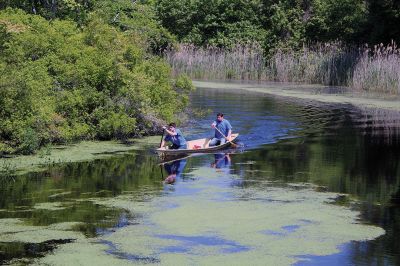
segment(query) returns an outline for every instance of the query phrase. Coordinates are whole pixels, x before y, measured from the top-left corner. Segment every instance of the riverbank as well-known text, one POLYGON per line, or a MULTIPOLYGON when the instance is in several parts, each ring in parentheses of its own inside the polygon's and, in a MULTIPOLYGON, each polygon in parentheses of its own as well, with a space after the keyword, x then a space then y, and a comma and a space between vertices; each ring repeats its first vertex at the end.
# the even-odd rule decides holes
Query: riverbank
MULTIPOLYGON (((159 141, 159 136, 153 136, 140 139, 135 139, 126 144, 116 141, 84 141, 69 145, 57 145, 50 148, 44 148, 34 155, 20 156, 14 156, 10 158, 0 158, 0 174, 10 176, 39 170, 49 165, 73 162, 88 161, 100 158, 103 158, 118 154, 122 154, 134 150, 140 150, 146 145, 150 145, 155 146, 159 141)), ((327 104, 349 104, 358 108, 376 110, 388 110, 396 112, 400 112, 400 101, 394 98, 390 99, 379 99, 347 93, 345 88, 336 88, 319 85, 305 85, 293 84, 271 83, 253 83, 193 81, 196 88, 210 88, 221 89, 242 90, 252 92, 268 94, 279 97, 284 97, 308 102, 312 101, 327 104)))
POLYGON ((146 146, 150 145, 155 146, 159 141, 160 136, 152 136, 139 139, 135 139, 127 143, 122 143, 118 141, 84 141, 69 145, 60 145, 52 146, 49 148, 44 148, 34 155, 25 155, 15 156, 8 158, 0 158, 0 174, 2 175, 11 176, 40 170, 47 166, 56 164, 87 161, 114 156, 118 154, 123 154, 133 150, 141 150, 146 146))
POLYGON ((380 98, 372 97, 360 94, 347 93, 345 88, 340 87, 336 88, 320 85, 287 84, 277 83, 235 83, 219 82, 197 81, 193 81, 193 85, 197 88, 233 89, 238 89, 252 92, 263 93, 281 97, 287 97, 301 100, 321 102, 321 103, 340 104, 350 104, 360 108, 383 109, 400 112, 400 102, 398 98, 380 98))

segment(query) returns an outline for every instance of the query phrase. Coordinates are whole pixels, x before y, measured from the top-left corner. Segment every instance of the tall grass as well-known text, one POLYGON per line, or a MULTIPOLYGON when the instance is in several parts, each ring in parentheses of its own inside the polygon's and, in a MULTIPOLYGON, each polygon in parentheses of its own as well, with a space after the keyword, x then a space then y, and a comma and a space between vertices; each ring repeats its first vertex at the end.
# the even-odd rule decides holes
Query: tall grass
POLYGON ((344 47, 338 43, 334 43, 305 46, 299 51, 289 50, 277 50, 267 58, 263 54, 262 48, 256 44, 237 45, 231 49, 223 49, 215 47, 198 47, 188 44, 182 44, 175 50, 169 50, 165 53, 165 57, 172 67, 175 74, 184 73, 195 79, 216 80, 260 80, 284 82, 316 83, 327 85, 346 86, 351 88, 355 91, 360 91, 396 94, 400 94, 400 51, 393 42, 387 46, 379 45, 371 49, 367 47, 357 48, 344 47))
POLYGON ((329 85, 345 85, 351 77, 351 71, 358 57, 358 53, 351 49, 341 47, 338 43, 334 43, 307 47, 305 45, 301 51, 285 51, 277 50, 267 62, 266 69, 270 74, 267 80, 290 82, 315 83, 329 85))
POLYGON ((352 81, 349 85, 356 90, 361 91, 376 92, 386 94, 393 94, 397 95, 400 94, 400 50, 394 42, 386 46, 380 45, 375 45, 373 50, 368 48, 364 48, 362 55, 359 59, 357 64, 354 69, 352 81))
POLYGON ((195 46, 190 44, 181 44, 177 50, 169 50, 165 53, 165 57, 172 67, 175 74, 184 73, 195 79, 223 80, 227 79, 248 80, 261 80, 266 79, 266 74, 264 70, 265 61, 262 48, 258 44, 237 45, 233 48, 229 50, 221 48, 209 46, 204 48, 195 46))

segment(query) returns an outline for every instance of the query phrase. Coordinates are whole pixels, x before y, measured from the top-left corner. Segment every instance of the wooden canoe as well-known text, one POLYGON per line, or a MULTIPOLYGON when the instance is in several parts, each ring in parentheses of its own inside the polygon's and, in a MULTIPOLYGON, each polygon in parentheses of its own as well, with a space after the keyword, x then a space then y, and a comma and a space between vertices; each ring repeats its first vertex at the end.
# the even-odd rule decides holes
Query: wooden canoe
POLYGON ((183 154, 202 153, 212 153, 212 152, 224 149, 230 146, 235 140, 239 135, 238 133, 235 133, 231 134, 231 138, 232 137, 231 141, 224 143, 225 144, 209 147, 209 143, 211 139, 207 138, 199 139, 195 140, 187 141, 187 149, 168 149, 168 147, 164 147, 156 149, 156 151, 161 157, 168 156, 175 156, 183 154))

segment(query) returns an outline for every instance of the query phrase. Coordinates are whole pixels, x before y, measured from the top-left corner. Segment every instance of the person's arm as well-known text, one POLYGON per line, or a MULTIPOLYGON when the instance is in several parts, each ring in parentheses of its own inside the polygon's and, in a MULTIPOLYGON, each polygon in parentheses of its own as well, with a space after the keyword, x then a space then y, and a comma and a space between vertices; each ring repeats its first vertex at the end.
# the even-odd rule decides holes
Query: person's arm
POLYGON ((169 135, 174 136, 178 134, 175 132, 173 132, 167 129, 165 129, 165 130, 169 135))
POLYGON ((230 128, 228 131, 227 140, 230 141, 231 139, 231 135, 232 131, 230 128))
POLYGON ((163 139, 160 145, 160 148, 164 147, 165 143, 165 140, 163 139))
POLYGON ((227 139, 229 142, 231 140, 232 128, 232 127, 229 121, 227 121, 227 126, 228 130, 227 139))

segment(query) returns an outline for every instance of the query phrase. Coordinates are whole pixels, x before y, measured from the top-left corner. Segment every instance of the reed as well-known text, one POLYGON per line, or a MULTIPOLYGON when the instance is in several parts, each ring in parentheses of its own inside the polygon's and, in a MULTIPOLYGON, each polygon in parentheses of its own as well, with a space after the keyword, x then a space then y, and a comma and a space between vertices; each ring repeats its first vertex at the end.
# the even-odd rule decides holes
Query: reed
POLYGON ((230 50, 211 46, 204 47, 197 47, 191 44, 181 44, 177 50, 166 50, 165 57, 172 67, 174 74, 185 73, 195 79, 218 80, 232 79, 241 80, 261 80, 266 79, 264 68, 265 64, 265 60, 263 56, 263 49, 257 44, 236 45, 230 50))
POLYGON ((362 55, 355 67, 351 84, 348 85, 358 91, 375 92, 375 93, 396 95, 400 94, 400 50, 394 42, 386 46, 382 45, 384 44, 375 45, 373 49, 366 47, 363 50, 362 55))
POLYGON ((213 80, 244 80, 290 82, 344 86, 348 87, 355 91, 396 94, 400 94, 400 51, 393 42, 387 46, 379 45, 371 49, 366 46, 359 48, 346 47, 338 43, 330 43, 304 46, 300 51, 278 49, 267 59, 263 54, 263 50, 259 44, 239 44, 230 49, 224 49, 210 46, 206 47, 199 47, 189 44, 182 44, 175 50, 171 49, 165 52, 165 57, 171 65, 175 75, 185 73, 194 79, 213 80))

